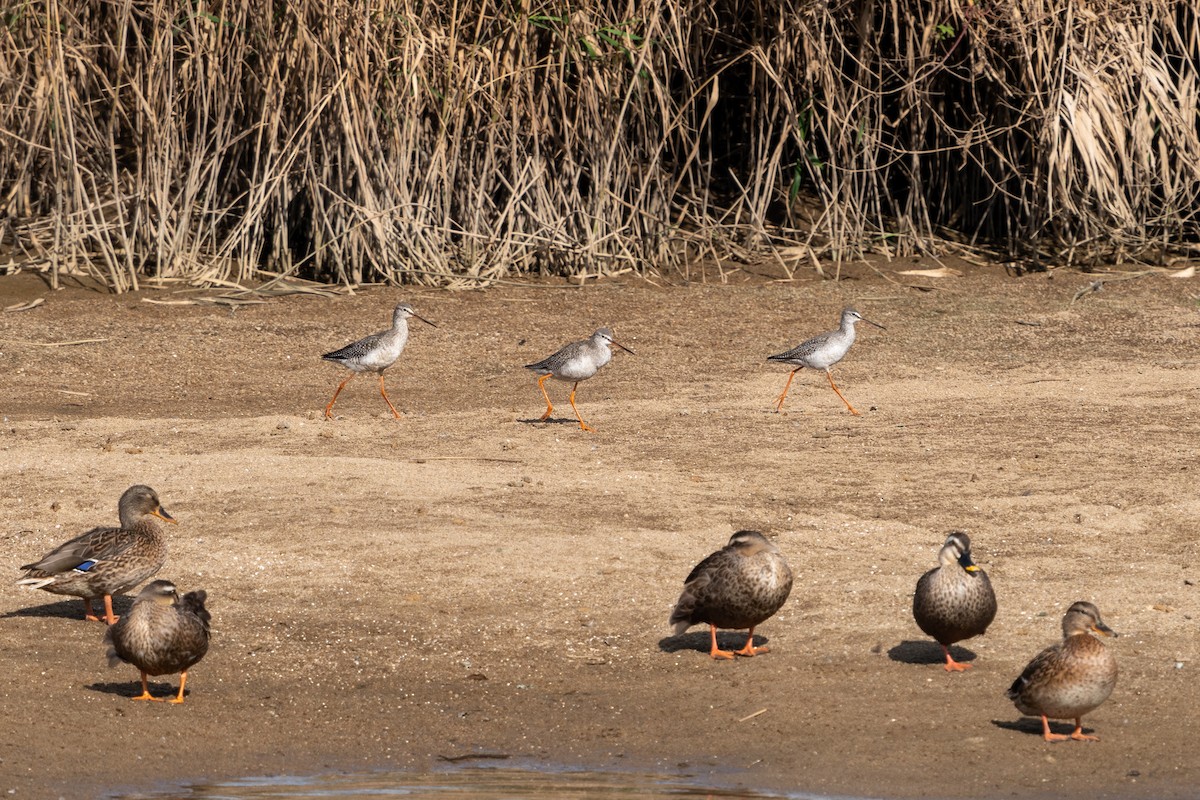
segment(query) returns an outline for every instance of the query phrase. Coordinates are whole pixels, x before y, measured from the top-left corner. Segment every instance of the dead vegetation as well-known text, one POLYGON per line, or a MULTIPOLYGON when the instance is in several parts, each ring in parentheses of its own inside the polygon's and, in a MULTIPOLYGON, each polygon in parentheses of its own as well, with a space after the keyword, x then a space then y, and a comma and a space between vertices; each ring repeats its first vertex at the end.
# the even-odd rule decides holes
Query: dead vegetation
POLYGON ((218 284, 287 275, 346 285, 372 281, 480 285, 514 274, 541 272, 582 276, 653 268, 686 270, 698 259, 738 259, 768 249, 793 269, 818 258, 847 259, 866 253, 935 253, 951 239, 1027 265, 1164 258, 1200 239, 1200 28, 1193 3, 1029 0, 1008 4, 958 2, 721 4, 640 2, 518 6, 493 2, 256 5, 248 3, 72 0, 7 1, 0 9, 0 244, 13 262, 60 273, 85 271, 121 292, 147 278, 218 284))

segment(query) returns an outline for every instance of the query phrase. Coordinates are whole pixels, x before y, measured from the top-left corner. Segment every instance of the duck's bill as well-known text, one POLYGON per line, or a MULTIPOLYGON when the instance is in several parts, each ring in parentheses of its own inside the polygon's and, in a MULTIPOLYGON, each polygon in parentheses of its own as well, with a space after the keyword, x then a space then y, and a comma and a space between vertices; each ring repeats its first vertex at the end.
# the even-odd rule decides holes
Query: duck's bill
POLYGON ((619 343, 614 340, 610 340, 611 344, 631 354, 637 354, 629 348, 619 343))
POLYGON ((1091 628, 1093 632, 1106 636, 1113 637, 1117 637, 1120 635, 1114 631, 1102 622, 1099 622, 1091 628))
POLYGON ((980 567, 972 561, 969 553, 963 553, 959 559, 959 563, 965 571, 972 573, 980 571, 980 567))
POLYGON ((151 513, 155 516, 165 521, 173 524, 177 524, 177 520, 173 517, 163 508, 160 507, 151 513))
POLYGON ((413 312, 412 316, 433 327, 437 328, 438 326, 427 319, 413 312))

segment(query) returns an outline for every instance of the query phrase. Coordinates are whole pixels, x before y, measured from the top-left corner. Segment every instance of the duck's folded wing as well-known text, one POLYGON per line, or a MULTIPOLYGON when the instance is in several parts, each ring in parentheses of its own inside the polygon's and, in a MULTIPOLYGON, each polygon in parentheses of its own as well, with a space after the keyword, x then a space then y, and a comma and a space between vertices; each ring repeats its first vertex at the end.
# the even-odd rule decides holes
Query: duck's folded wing
POLYGON ((1058 652, 1056 647, 1052 646, 1045 649, 1031 660, 1022 673, 1013 683, 1006 693, 1007 697, 1014 699, 1020 696, 1026 687, 1036 679, 1041 672, 1051 666, 1058 652))
POLYGON ((97 562, 111 559, 127 549, 134 541, 127 532, 119 528, 95 528, 61 545, 38 561, 21 567, 22 570, 31 570, 51 575, 59 574, 79 567, 87 562, 97 562))

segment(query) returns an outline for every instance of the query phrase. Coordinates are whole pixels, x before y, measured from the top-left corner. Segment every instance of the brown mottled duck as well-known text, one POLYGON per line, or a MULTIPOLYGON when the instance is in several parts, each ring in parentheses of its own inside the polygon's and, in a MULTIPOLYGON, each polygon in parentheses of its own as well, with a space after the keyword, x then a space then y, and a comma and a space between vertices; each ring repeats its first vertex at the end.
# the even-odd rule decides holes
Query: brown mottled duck
POLYGON ((793 582, 792 572, 778 547, 758 531, 737 531, 724 548, 713 553, 696 565, 686 579, 684 588, 670 617, 676 636, 696 624, 710 625, 711 645, 710 656, 715 659, 732 659, 734 655, 751 656, 770 651, 768 647, 753 647, 754 629, 777 612, 789 596, 793 582), (744 648, 735 652, 719 650, 716 634, 717 628, 750 630, 744 648))
POLYGON ((86 619, 99 621, 92 607, 92 600, 104 598, 104 621, 111 625, 117 621, 112 609, 112 596, 132 589, 156 574, 165 562, 167 551, 165 538, 157 519, 175 523, 175 519, 162 507, 154 490, 145 485, 135 485, 125 491, 118 502, 120 527, 95 528, 61 545, 36 562, 20 567, 27 572, 16 584, 60 594, 83 598, 86 619))
POLYGON ((148 688, 148 676, 181 673, 178 694, 168 702, 183 703, 188 670, 202 659, 209 647, 211 615, 204 606, 207 596, 204 590, 189 592, 181 597, 173 583, 165 580, 156 580, 142 589, 128 614, 106 630, 105 641, 108 645, 109 667, 123 661, 139 668, 143 693, 134 700, 162 700, 151 695, 148 688))

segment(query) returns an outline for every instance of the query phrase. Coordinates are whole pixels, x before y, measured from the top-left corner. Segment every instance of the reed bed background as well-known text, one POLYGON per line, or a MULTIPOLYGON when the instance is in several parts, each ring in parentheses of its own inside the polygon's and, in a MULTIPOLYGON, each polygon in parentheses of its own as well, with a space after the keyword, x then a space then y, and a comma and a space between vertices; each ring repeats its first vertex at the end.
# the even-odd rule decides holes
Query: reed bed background
POLYGON ((283 273, 339 285, 375 281, 475 285, 529 272, 582 276, 632 270, 687 270, 698 261, 778 257, 789 271, 813 260, 936 252, 955 241, 1028 265, 1154 259, 1200 241, 1200 28, 1195 2, 1074 2, 1068 0, 852 2, 653 0, 508 3, 497 0, 266 3, 243 0, 0 0, 0 254, 52 272, 87 272, 119 292, 150 278, 206 283, 245 282, 283 273))

